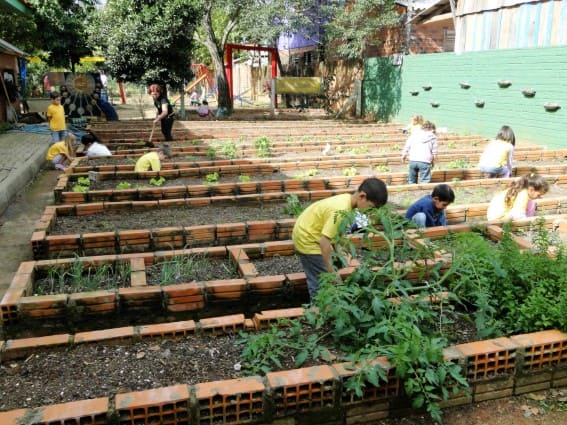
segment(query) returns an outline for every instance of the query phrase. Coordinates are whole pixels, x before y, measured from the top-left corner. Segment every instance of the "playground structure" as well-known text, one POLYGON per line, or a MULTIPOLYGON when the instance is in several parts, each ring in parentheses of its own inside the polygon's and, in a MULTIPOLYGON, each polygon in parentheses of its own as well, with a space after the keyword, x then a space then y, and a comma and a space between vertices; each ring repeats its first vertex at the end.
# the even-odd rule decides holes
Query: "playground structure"
MULTIPOLYGON (((196 79, 187 85, 185 89, 184 88, 184 93, 189 95, 199 84, 203 85, 204 87, 201 91, 201 99, 210 95, 216 96, 216 85, 213 76, 211 72, 206 65, 202 64, 192 64, 191 68, 196 77, 196 79)), ((181 93, 171 100, 174 104, 178 102, 181 97, 181 93)))

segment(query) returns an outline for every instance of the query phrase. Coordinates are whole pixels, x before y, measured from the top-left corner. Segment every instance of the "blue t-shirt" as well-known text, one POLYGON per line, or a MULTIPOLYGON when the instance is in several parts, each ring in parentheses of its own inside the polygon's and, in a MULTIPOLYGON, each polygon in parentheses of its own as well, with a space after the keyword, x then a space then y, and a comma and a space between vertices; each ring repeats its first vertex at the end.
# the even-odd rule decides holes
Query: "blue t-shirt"
POLYGON ((426 227, 442 226, 446 226, 446 217, 445 210, 437 210, 434 206, 434 202, 431 195, 427 195, 417 201, 410 206, 406 212, 405 217, 410 220, 412 219, 415 214, 421 212, 425 214, 426 218, 426 227))

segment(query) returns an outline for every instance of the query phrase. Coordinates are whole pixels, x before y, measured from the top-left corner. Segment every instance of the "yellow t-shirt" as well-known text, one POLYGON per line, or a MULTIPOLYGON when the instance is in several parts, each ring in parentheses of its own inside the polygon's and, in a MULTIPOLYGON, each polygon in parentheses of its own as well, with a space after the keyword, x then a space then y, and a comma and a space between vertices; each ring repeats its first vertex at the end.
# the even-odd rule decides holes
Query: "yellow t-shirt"
POLYGON ((65 117, 64 109, 62 105, 50 104, 47 109, 46 115, 49 121, 49 126, 51 131, 61 131, 66 130, 65 117))
POLYGON ((64 154, 68 156, 68 151, 65 144, 65 141, 61 141, 59 142, 53 143, 48 149, 46 156, 46 160, 50 161, 55 158, 58 154, 64 154))
POLYGON ((510 152, 513 148, 512 144, 508 143, 508 142, 496 139, 491 141, 486 147, 481 156, 479 162, 480 166, 497 168, 506 166, 508 163, 508 159, 510 152))
POLYGON ((293 229, 292 237, 296 250, 303 254, 321 254, 319 242, 322 234, 332 240, 337 234, 343 216, 337 212, 342 211, 348 212, 352 210, 351 195, 347 193, 333 196, 316 202, 312 204, 305 210, 301 214, 298 218, 293 229))
POLYGON ((161 162, 158 153, 154 151, 147 153, 140 157, 136 163, 135 168, 135 172, 139 172, 148 171, 151 169, 151 171, 160 171, 161 167, 161 162))
POLYGON ((497 193, 492 199, 487 210, 487 220, 503 220, 520 219, 526 217, 526 212, 529 200, 528 191, 527 189, 523 189, 518 194, 512 205, 510 207, 506 207, 505 202, 505 198, 507 190, 497 193))

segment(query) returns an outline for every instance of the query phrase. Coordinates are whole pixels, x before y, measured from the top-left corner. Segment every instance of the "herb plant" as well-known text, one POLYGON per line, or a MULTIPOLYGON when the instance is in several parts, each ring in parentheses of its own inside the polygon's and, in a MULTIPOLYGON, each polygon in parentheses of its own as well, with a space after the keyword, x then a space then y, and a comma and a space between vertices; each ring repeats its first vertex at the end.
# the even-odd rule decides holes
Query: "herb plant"
POLYGON ((166 181, 165 177, 162 176, 158 178, 151 178, 149 182, 150 185, 161 187, 166 181))
POLYGON ((271 154, 272 145, 271 142, 267 136, 262 136, 255 140, 254 142, 254 146, 256 150, 256 155, 259 157, 269 157, 271 154))

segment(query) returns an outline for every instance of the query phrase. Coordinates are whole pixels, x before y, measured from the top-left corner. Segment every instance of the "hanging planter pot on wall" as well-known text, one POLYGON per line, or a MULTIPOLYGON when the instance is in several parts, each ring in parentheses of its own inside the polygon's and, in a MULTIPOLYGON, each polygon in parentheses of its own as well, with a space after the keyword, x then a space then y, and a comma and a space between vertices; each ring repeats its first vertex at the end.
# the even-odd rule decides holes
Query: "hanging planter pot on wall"
POLYGON ((530 98, 534 97, 536 93, 535 89, 531 88, 526 88, 521 91, 524 96, 530 98))
POLYGON ((561 107, 558 103, 554 102, 548 102, 544 104, 544 106, 545 110, 549 112, 554 112, 561 108, 561 107))
POLYGON ((419 95, 419 91, 415 90, 411 90, 409 93, 413 96, 417 96, 419 95))
POLYGON ((430 85, 425 85, 421 87, 423 88, 423 90, 427 91, 431 90, 432 86, 430 85))
POLYGON ((501 80, 497 82, 497 83, 500 88, 507 88, 512 85, 512 82, 508 80, 501 80))
POLYGON ((472 86, 467 82, 461 82, 459 83, 461 88, 464 89, 468 89, 472 86))
POLYGON ((481 99, 479 99, 474 102, 477 107, 479 108, 483 108, 485 104, 485 101, 481 99))
POLYGON ((440 105, 440 103, 438 102, 432 101, 434 102, 430 102, 430 105, 435 108, 439 107, 440 105))

